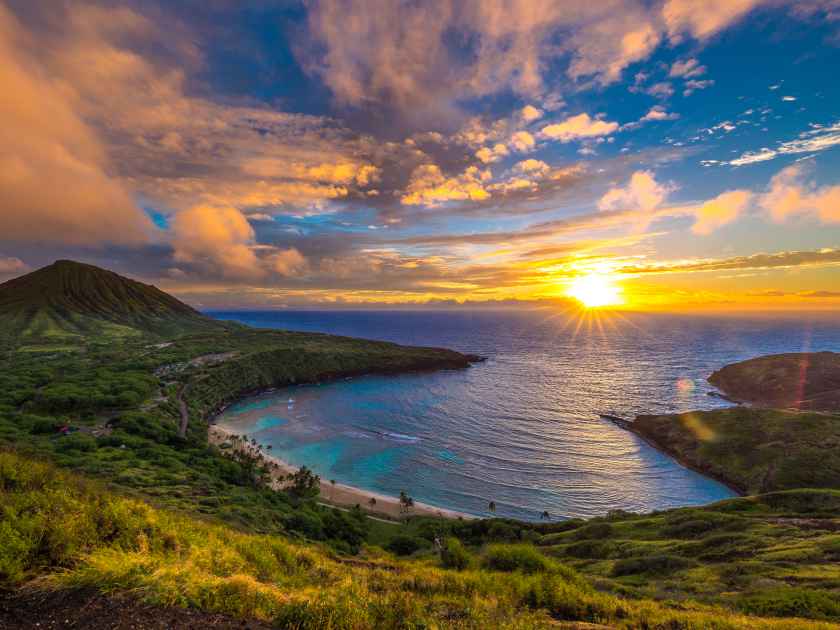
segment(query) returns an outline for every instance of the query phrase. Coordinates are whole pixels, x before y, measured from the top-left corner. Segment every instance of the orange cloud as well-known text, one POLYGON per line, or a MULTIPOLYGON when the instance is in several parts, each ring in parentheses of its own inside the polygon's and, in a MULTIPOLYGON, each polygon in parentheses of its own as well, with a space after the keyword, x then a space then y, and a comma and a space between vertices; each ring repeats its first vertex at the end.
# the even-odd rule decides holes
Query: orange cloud
POLYGON ((609 122, 597 119, 592 119, 586 112, 567 118, 561 122, 545 126, 542 130, 542 135, 548 138, 565 142, 569 142, 577 139, 598 137, 608 135, 618 130, 619 126, 616 122, 609 122))
POLYGON ((491 174, 488 170, 483 171, 474 166, 467 168, 464 173, 457 177, 447 179, 436 164, 425 164, 416 168, 412 174, 411 180, 405 194, 401 199, 401 203, 405 205, 435 205, 448 201, 461 201, 466 200, 479 201, 487 199, 490 195, 485 188, 485 183, 491 178, 491 174))
POLYGON ((662 204, 671 190, 669 187, 658 183, 650 171, 636 171, 631 177, 626 187, 620 188, 613 188, 603 195, 598 205, 600 210, 630 209, 638 209, 644 212, 650 212, 662 204))
POLYGON ((751 192, 743 190, 736 190, 723 193, 715 198, 705 203, 697 210, 695 222, 691 230, 696 234, 707 235, 718 228, 735 220, 747 207, 753 196, 751 192))
POLYGON ((234 207, 196 206, 176 214, 171 222, 172 243, 175 250, 175 261, 189 263, 230 278, 253 278, 265 275, 253 247, 255 239, 254 230, 243 214, 234 207))
POLYGON ((672 40, 677 41, 681 38, 683 33, 687 32, 697 39, 705 39, 712 36, 741 18, 754 8, 768 0, 668 0, 662 8, 662 16, 665 22, 668 33, 672 40))
POLYGON ((59 242, 82 245, 106 243, 137 244, 150 240, 154 231, 150 220, 136 205, 124 184, 110 175, 111 166, 105 148, 92 128, 85 122, 72 93, 59 81, 51 80, 40 61, 29 53, 39 47, 5 7, 0 6, 0 80, 5 96, 0 101, 0 205, 0 232, 7 241, 59 242))
POLYGON ((785 168, 772 178, 769 191, 760 198, 760 205, 767 210, 775 221, 781 222, 792 216, 807 214, 815 215, 819 220, 825 223, 840 223, 840 185, 819 187, 803 182, 805 171, 799 164, 785 168))

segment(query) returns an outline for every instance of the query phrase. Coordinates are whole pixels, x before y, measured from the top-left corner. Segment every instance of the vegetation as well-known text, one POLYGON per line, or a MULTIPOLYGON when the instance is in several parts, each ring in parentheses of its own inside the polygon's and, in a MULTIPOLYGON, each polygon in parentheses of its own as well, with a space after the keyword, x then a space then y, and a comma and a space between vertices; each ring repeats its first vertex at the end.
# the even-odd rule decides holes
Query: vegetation
POLYGON ((711 375, 709 381, 731 399, 764 407, 789 408, 830 411, 840 409, 840 354, 832 352, 794 353, 764 356, 725 366, 711 375))
POLYGON ((806 412, 738 407, 719 410, 687 413, 675 415, 639 416, 629 427, 686 465, 725 482, 744 493, 755 493, 798 488, 840 488, 840 458, 837 454, 840 443, 840 413, 806 412))
MULTIPOLYGON (((598 519, 527 523, 498 519, 466 521, 412 517, 413 499, 403 492, 404 524, 391 524, 367 518, 360 510, 341 511, 318 504, 318 477, 302 468, 281 492, 267 487, 267 462, 243 449, 218 450, 207 442, 208 421, 215 412, 244 393, 270 387, 364 373, 466 366, 471 358, 452 352, 314 334, 256 330, 214 322, 196 314, 150 306, 110 276, 87 277, 101 299, 78 293, 73 287, 85 270, 58 263, 51 273, 15 286, 66 286, 60 300, 0 302, 0 319, 15 325, 0 328, 0 586, 14 586, 37 577, 37 587, 131 593, 148 603, 195 608, 297 628, 536 628, 567 620, 634 628, 825 628, 840 623, 840 490, 798 489, 727 501, 708 506, 641 515, 619 512, 598 519), (137 309, 112 306, 116 299, 137 300, 137 309)), ((749 489, 839 488, 837 415, 736 408, 717 412, 640 418, 638 428, 687 462, 749 489)))
MULTIPOLYGON (((270 621, 283 628, 527 628, 556 627, 556 620, 581 621, 630 628, 828 628, 831 624, 746 616, 691 602, 670 603, 628 599, 598 592, 573 569, 542 556, 531 546, 490 545, 480 556, 481 570, 459 562, 452 571, 441 567, 437 556, 399 561, 374 548, 368 548, 358 557, 348 561, 322 547, 297 543, 279 536, 244 533, 226 526, 197 520, 104 491, 101 487, 48 465, 10 454, 0 454, 0 499, 4 508, 0 529, 0 580, 8 586, 38 574, 40 588, 129 591, 146 602, 169 606, 183 606, 270 621)), ((795 588, 776 596, 765 593, 743 599, 740 606, 751 612, 837 618, 836 599, 822 592, 795 588)), ((450 538, 446 549, 457 549, 461 543, 450 538)))

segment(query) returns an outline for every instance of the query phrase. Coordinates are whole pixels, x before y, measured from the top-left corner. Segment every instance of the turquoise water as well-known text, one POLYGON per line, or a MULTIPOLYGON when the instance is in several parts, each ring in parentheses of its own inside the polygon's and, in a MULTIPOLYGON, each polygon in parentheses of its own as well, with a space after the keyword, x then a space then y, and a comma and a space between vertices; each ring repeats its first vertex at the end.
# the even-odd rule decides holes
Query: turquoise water
POLYGON ((419 501, 483 516, 491 499, 499 515, 536 520, 544 509, 555 518, 604 514, 612 509, 643 511, 708 502, 733 496, 724 486, 682 467, 633 435, 598 417, 601 412, 624 416, 726 406, 725 402, 710 396, 706 377, 721 365, 761 354, 814 349, 840 350, 840 326, 832 322, 764 321, 656 316, 630 316, 583 325, 543 312, 414 313, 283 312, 215 314, 253 325, 328 332, 408 343, 451 347, 488 356, 488 361, 466 370, 365 378, 289 388, 245 400, 229 408, 219 420, 225 427, 271 445, 273 454, 293 464, 310 466, 324 478, 395 496, 403 489, 419 501))

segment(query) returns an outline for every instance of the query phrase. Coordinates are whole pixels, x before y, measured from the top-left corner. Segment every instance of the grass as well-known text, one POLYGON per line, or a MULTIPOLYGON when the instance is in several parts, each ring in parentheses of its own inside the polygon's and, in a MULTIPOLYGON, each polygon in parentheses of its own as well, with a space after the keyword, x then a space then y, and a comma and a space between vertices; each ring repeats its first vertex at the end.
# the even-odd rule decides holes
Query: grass
MULTIPOLYGON (((287 628, 551 628, 559 620, 608 624, 620 628, 829 628, 830 624, 796 619, 782 620, 739 614, 690 602, 670 603, 628 599, 596 591, 580 574, 526 546, 492 546, 478 553, 482 568, 444 569, 436 555, 417 560, 399 560, 376 548, 367 548, 358 556, 348 561, 325 547, 291 541, 287 537, 241 532, 227 525, 202 521, 105 491, 100 486, 46 464, 4 452, 0 456, 0 498, 4 509, 0 532, 0 579, 7 586, 38 576, 39 589, 93 588, 102 592, 128 592, 148 603, 197 608, 244 618, 259 618, 287 628)), ((816 606, 828 605, 817 597, 790 593, 785 612, 809 612, 816 606)), ((753 599, 748 603, 755 611, 771 609, 777 599, 753 599)))
POLYGON ((840 443, 840 413, 804 412, 744 407, 735 407, 721 410, 692 412, 674 415, 640 416, 632 423, 633 430, 657 445, 683 463, 719 479, 749 494, 796 488, 840 488, 840 458, 837 454, 840 443))

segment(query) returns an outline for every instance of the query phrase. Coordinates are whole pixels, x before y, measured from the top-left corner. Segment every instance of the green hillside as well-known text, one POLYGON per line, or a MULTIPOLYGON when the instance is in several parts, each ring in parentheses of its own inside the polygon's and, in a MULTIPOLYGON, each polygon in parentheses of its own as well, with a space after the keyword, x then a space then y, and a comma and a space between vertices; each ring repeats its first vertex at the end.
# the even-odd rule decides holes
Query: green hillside
POLYGON ((221 328, 221 324, 203 316, 191 307, 153 286, 144 284, 94 266, 66 260, 60 260, 44 268, 0 284, 0 323, 3 335, 50 343, 85 334, 103 334, 111 336, 135 335, 141 332, 166 335, 197 328, 221 328))
POLYGON ((792 408, 807 410, 840 410, 840 354, 832 352, 815 352, 811 353, 792 353, 764 356, 725 366, 711 375, 709 381, 731 399, 763 407, 792 408))
MULTIPOLYGON (((70 599, 78 592, 129 593, 116 613, 104 620, 89 613, 85 620, 89 627, 113 627, 114 622, 133 622, 134 602, 163 607, 189 607, 205 613, 260 620, 281 629, 336 629, 505 628, 526 630, 534 628, 789 629, 832 628, 832 623, 797 619, 771 619, 766 614, 808 614, 828 618, 840 615, 837 600, 821 590, 804 597, 799 590, 789 597, 775 593, 738 602, 751 616, 714 606, 685 601, 657 602, 602 593, 577 572, 527 545, 498 543, 465 550, 454 538, 445 541, 446 552, 402 560, 371 546, 353 558, 339 556, 324 548, 279 536, 257 535, 150 507, 142 502, 113 495, 76 477, 60 473, 49 466, 0 453, 0 498, 4 506, 0 535, 0 579, 11 585, 38 576, 38 590, 51 592, 51 600, 70 599)), ((652 571, 657 562, 673 574, 687 567, 659 560, 670 556, 649 556, 616 564, 612 572, 626 575, 652 571)), ((822 536, 809 547, 829 561, 837 551, 837 537, 822 536)), ((17 620, 14 595, 0 609, 0 622, 17 620)), ((726 575, 733 582, 750 574, 738 564, 726 575)), ((671 535, 686 539, 688 519, 671 519, 683 529, 671 535)), ((702 552, 714 554, 715 545, 684 542, 702 552)), ((750 507, 732 508, 733 518, 750 507)), ((31 616, 27 624, 15 627, 36 627, 31 616)), ((581 541, 573 533, 565 539, 581 541)))

